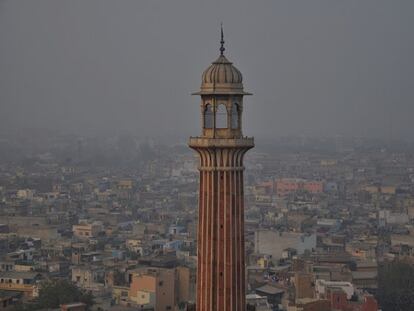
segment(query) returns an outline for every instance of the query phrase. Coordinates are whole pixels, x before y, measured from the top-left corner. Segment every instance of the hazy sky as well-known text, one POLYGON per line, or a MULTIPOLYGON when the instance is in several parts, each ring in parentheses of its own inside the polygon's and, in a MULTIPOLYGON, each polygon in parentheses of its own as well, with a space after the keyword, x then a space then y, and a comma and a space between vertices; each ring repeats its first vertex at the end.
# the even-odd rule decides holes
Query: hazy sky
POLYGON ((199 88, 202 71, 218 56, 220 21, 224 24, 227 57, 243 72, 245 89, 255 94, 245 100, 244 133, 261 138, 290 135, 329 136, 370 136, 414 139, 414 1, 410 0, 292 0, 166 1, 148 0, 0 0, 0 129, 53 128, 88 133, 111 133, 128 132, 142 136, 163 136, 172 134, 185 137, 199 134, 199 98, 189 94, 199 88))

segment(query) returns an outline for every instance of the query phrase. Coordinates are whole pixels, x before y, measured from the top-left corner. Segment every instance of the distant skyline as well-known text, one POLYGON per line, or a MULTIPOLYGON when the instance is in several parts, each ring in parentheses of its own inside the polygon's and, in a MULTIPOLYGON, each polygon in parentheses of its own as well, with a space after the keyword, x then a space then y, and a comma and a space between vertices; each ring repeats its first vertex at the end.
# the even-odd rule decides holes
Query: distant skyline
POLYGON ((219 55, 220 25, 223 21, 226 50, 225 54, 243 74, 245 89, 255 94, 245 99, 244 132, 261 140, 274 136, 359 136, 414 140, 414 63, 411 58, 414 53, 414 2, 395 0, 301 1, 297 0, 265 1, 230 0, 224 1, 204 1, 62 0, 0 0, 0 131, 45 128, 90 135, 130 133, 141 137, 170 136, 186 138, 199 132, 199 98, 189 94, 199 89, 202 71, 219 55))

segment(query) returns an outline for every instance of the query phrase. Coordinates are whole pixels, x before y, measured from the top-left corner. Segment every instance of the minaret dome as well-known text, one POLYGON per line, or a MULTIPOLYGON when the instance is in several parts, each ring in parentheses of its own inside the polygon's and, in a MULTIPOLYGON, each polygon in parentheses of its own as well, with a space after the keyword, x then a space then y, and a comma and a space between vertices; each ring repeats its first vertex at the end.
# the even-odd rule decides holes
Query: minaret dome
POLYGON ((249 93, 243 91, 243 78, 241 73, 224 55, 225 50, 224 45, 223 31, 221 31, 220 52, 219 57, 202 73, 202 81, 200 91, 193 94, 196 95, 205 95, 212 94, 221 95, 219 94, 228 95, 252 95, 249 93))

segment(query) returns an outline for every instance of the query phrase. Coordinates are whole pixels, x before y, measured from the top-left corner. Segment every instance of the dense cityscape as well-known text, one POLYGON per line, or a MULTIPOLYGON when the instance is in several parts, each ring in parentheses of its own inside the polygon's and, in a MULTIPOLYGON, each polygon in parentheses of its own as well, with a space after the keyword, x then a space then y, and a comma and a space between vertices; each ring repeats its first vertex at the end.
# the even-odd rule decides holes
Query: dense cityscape
MULTIPOLYGON (((77 302, 93 310, 187 310, 195 301, 197 230, 197 159, 184 143, 168 145, 149 139, 139 139, 126 135, 118 137, 93 138, 37 133, 33 130, 32 137, 1 140, 0 194, 1 230, 0 249, 1 301, 4 308, 36 309, 57 307, 55 302, 45 290, 44 284, 63 286, 60 282, 75 284, 82 292, 82 301, 66 301, 63 296, 58 303, 74 308, 77 302)), ((413 230, 414 206, 414 149, 412 145, 396 142, 374 140, 333 138, 319 139, 290 137, 262 143, 246 157, 245 194, 246 302, 259 310, 379 310, 379 301, 384 308, 397 295, 387 286, 401 287, 404 279, 412 277, 412 261, 414 242, 413 230), (386 274, 387 268, 406 272, 394 279, 386 274)), ((407 298, 400 296, 401 303, 407 304, 407 298)))
POLYGON ((130 1, 0 0, 0 311, 414 311, 414 138, 413 125, 414 71, 413 2, 378 0, 318 1, 268 1, 228 0, 130 1))

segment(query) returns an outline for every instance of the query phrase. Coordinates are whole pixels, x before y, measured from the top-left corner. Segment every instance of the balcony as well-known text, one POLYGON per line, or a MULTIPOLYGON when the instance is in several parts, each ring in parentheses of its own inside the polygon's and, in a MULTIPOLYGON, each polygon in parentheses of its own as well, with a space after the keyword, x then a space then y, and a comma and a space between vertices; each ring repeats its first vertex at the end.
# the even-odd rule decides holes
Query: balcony
POLYGON ((230 139, 224 138, 214 138, 194 137, 190 137, 189 140, 188 145, 193 148, 210 148, 208 147, 217 148, 247 148, 249 149, 254 147, 254 137, 247 137, 230 139))

